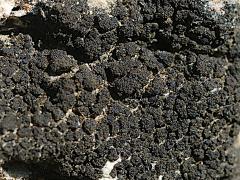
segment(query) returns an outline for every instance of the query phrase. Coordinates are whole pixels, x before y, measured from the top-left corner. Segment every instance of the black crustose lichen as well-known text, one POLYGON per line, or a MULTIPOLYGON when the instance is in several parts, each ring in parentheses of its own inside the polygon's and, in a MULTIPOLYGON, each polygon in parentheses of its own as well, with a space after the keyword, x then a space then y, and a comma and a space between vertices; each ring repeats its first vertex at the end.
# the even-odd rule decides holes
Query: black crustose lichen
MULTIPOLYGON (((0 159, 4 167, 15 162, 22 162, 32 170, 31 180, 39 176, 47 179, 95 179, 115 177, 119 179, 182 179, 186 180, 199 179, 226 179, 232 176, 234 161, 229 149, 239 131, 240 83, 239 39, 235 38, 232 30, 220 20, 212 19, 209 14, 203 11, 203 4, 197 1, 127 0, 117 3, 110 15, 103 11, 90 13, 85 0, 78 4, 73 0, 66 1, 64 6, 60 0, 52 5, 38 4, 46 17, 30 14, 20 18, 20 22, 27 26, 20 26, 4 41, 0 41, 0 159), (105 165, 116 162, 109 171, 105 165)), ((16 24, 8 24, 10 29, 16 24)))

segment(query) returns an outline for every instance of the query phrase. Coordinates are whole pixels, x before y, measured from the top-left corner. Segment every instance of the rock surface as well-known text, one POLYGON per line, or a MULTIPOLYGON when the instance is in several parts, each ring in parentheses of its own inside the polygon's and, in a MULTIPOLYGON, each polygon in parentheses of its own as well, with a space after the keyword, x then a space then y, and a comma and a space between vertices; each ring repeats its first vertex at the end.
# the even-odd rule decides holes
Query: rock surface
POLYGON ((239 21, 236 10, 238 4, 225 4, 223 13, 216 16, 217 12, 207 6, 205 1, 191 0, 135 0, 107 1, 108 8, 96 7, 92 8, 87 0, 74 1, 55 0, 37 4, 33 13, 17 18, 9 17, 0 28, 2 34, 0 40, 0 161, 4 170, 10 172, 15 168, 28 173, 26 179, 115 179, 182 179, 186 180, 197 179, 234 179, 237 164, 234 149, 239 148, 236 141, 239 131, 240 115, 240 84, 239 21))

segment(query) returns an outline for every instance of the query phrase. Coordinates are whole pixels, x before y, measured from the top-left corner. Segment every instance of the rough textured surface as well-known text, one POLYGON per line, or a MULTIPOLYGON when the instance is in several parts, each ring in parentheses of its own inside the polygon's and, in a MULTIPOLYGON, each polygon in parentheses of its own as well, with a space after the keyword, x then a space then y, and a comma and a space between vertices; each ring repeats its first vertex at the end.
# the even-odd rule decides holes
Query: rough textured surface
POLYGON ((30 172, 29 179, 40 177, 47 179, 173 179, 231 179, 234 175, 235 159, 232 150, 232 145, 239 132, 240 90, 239 32, 237 30, 233 4, 225 7, 226 16, 214 17, 215 13, 210 10, 203 11, 206 7, 204 2, 185 0, 180 1, 174 0, 125 0, 117 3, 111 12, 97 10, 90 13, 86 0, 79 1, 69 0, 56 0, 52 2, 37 4, 36 14, 30 14, 17 19, 9 18, 5 23, 2 33, 10 37, 1 38, 0 49, 0 159, 4 169, 8 171, 23 164, 30 172))

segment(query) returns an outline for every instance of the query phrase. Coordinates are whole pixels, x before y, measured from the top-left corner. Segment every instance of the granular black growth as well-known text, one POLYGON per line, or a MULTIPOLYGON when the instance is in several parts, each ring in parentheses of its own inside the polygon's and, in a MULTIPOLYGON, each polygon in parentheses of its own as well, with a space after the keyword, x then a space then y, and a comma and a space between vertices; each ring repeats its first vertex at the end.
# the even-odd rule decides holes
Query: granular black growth
MULTIPOLYGON (((240 92, 240 71, 239 38, 235 37, 234 29, 230 29, 228 24, 224 24, 224 19, 214 19, 209 12, 204 11, 204 4, 198 1, 154 0, 125 0, 117 3, 110 15, 103 11, 90 12, 85 0, 78 4, 73 0, 65 1, 64 6, 62 0, 57 0, 51 4, 38 4, 39 14, 30 14, 19 19, 24 25, 6 22, 7 30, 4 34, 14 33, 8 39, 0 42, 0 159, 6 169, 15 163, 22 163, 32 171, 31 180, 41 176, 45 179, 111 179, 116 178, 120 180, 131 179, 167 179, 189 180, 202 179, 230 179, 233 174, 234 159, 229 150, 239 132, 240 92), (114 166, 107 166, 113 162, 114 166)), ((230 8, 225 12, 230 13, 230 8)), ((231 15, 227 21, 231 21, 231 15)))

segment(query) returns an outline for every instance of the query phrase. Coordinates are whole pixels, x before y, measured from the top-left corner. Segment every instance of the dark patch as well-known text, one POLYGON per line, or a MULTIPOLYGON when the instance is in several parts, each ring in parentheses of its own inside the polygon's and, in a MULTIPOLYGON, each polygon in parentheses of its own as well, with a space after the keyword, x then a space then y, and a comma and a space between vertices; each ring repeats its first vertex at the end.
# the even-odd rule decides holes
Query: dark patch
MULTIPOLYGON (((89 14, 85 0, 76 5, 74 0, 65 1, 65 6, 61 6, 63 1, 58 0, 53 7, 40 3, 36 8, 45 12, 45 18, 38 13, 18 18, 9 18, 1 28, 3 34, 12 34, 9 48, 0 41, 0 139, 0 160, 5 161, 5 170, 12 164, 22 163, 29 168, 35 177, 42 177, 46 179, 97 179, 102 177, 102 168, 108 161, 115 161, 121 155, 122 161, 115 165, 110 175, 119 179, 157 179, 161 174, 166 179, 229 179, 233 174, 234 160, 232 155, 226 153, 238 133, 240 101, 239 88, 240 81, 239 60, 239 37, 227 25, 222 23, 222 19, 214 20, 209 13, 203 12, 203 4, 198 1, 161 1, 125 1, 117 5, 110 16, 103 13, 89 14), (51 82, 48 76, 59 76, 63 77, 51 82), (74 66, 80 69, 74 74, 69 74, 74 66)), ((232 19, 230 13, 228 21, 232 19)))

